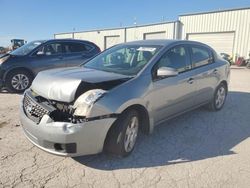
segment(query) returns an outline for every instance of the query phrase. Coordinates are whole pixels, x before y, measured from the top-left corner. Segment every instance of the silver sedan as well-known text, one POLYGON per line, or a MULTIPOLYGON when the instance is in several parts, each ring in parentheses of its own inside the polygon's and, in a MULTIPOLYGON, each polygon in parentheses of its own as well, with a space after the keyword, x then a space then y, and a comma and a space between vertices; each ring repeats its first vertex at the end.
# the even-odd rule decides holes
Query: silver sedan
POLYGON ((57 69, 40 72, 33 82, 31 88, 24 93, 20 110, 20 116, 24 132, 28 139, 39 148, 51 153, 64 156, 74 156, 94 154, 104 151, 121 156, 128 156, 135 148, 139 130, 146 134, 152 133, 155 126, 171 118, 201 106, 206 105, 210 110, 217 111, 223 108, 227 94, 230 71, 229 64, 224 60, 210 47, 201 43, 189 41, 163 40, 143 40, 117 45, 103 52, 79 67, 57 69))

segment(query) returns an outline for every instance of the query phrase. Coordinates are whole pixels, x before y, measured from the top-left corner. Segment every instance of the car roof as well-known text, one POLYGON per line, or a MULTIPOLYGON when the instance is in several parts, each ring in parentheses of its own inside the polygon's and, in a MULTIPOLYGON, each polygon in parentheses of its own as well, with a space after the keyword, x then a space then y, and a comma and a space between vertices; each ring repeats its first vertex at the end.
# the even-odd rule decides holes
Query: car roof
POLYGON ((51 41, 56 42, 67 42, 65 41, 70 42, 89 42, 90 44, 90 41, 77 39, 73 39, 69 38, 70 39, 50 39, 45 41, 48 42, 53 42, 51 41))
POLYGON ((135 45, 157 45, 166 47, 173 44, 173 45, 184 44, 198 45, 201 46, 208 48, 214 52, 215 53, 216 53, 214 49, 208 45, 197 41, 187 40, 182 40, 166 39, 151 39, 149 40, 141 40, 135 41, 124 43, 122 44, 135 45))
POLYGON ((125 43, 127 44, 142 45, 157 45, 166 46, 173 43, 180 41, 181 41, 183 40, 178 40, 162 39, 152 39, 148 40, 141 40, 129 42, 125 43))
POLYGON ((188 44, 195 44, 204 45, 204 44, 199 42, 187 40, 181 40, 165 39, 152 39, 148 40, 141 40, 129 42, 128 42, 124 44, 139 45, 155 45, 168 46, 168 45, 181 43, 188 44))

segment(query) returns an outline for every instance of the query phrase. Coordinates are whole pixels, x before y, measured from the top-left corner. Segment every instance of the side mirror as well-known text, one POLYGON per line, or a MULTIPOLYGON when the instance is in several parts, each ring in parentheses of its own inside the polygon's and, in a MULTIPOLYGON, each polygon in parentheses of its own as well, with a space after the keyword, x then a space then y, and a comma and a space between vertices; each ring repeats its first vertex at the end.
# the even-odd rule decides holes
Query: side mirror
POLYGON ((157 77, 173 77, 178 75, 178 71, 176 69, 168 67, 160 67, 157 71, 157 77))

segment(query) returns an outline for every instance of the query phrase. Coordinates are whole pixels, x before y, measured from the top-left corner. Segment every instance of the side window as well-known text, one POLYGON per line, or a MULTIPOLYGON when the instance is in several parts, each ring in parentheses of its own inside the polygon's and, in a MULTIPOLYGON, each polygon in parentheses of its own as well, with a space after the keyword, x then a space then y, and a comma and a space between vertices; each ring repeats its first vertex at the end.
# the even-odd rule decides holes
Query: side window
POLYGON ((156 66, 157 69, 161 67, 167 67, 174 68, 178 70, 178 72, 182 72, 186 70, 186 69, 189 64, 189 59, 188 57, 186 48, 183 46, 177 46, 167 51, 161 58, 158 62, 156 66))
POLYGON ((63 45, 60 43, 50 43, 52 44, 48 44, 39 49, 37 53, 43 53, 45 55, 50 56, 48 55, 53 55, 62 54, 63 52, 63 45))
POLYGON ((93 47, 86 44, 80 43, 72 43, 68 42, 70 43, 65 43, 65 49, 66 53, 72 53, 79 52, 77 53, 83 52, 87 52, 91 50, 92 48, 93 50, 93 47))
POLYGON ((193 46, 192 48, 191 46, 191 51, 192 63, 194 67, 199 67, 210 63, 210 61, 212 58, 212 54, 210 50, 204 47, 197 46, 193 46))

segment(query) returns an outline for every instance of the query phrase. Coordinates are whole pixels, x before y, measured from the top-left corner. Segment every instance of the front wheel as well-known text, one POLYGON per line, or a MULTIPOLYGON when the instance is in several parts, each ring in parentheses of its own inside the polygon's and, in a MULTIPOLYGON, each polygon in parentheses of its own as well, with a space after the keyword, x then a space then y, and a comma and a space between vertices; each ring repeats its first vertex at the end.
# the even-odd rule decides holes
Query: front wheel
POLYGON ((214 96, 212 100, 208 105, 209 109, 213 111, 217 111, 221 110, 224 105, 226 99, 227 93, 227 89, 225 84, 221 83, 217 88, 215 91, 214 96))
POLYGON ((32 82, 33 78, 31 74, 27 71, 23 70, 14 70, 7 75, 6 80, 6 84, 7 90, 11 92, 20 93, 24 92, 27 88, 29 88, 32 82))
POLYGON ((108 133, 105 141, 104 150, 105 151, 109 153, 124 157, 129 155, 133 150, 135 146, 138 134, 139 126, 140 123, 139 116, 138 112, 134 110, 130 110, 122 113, 121 115, 114 124, 113 124, 108 133))

